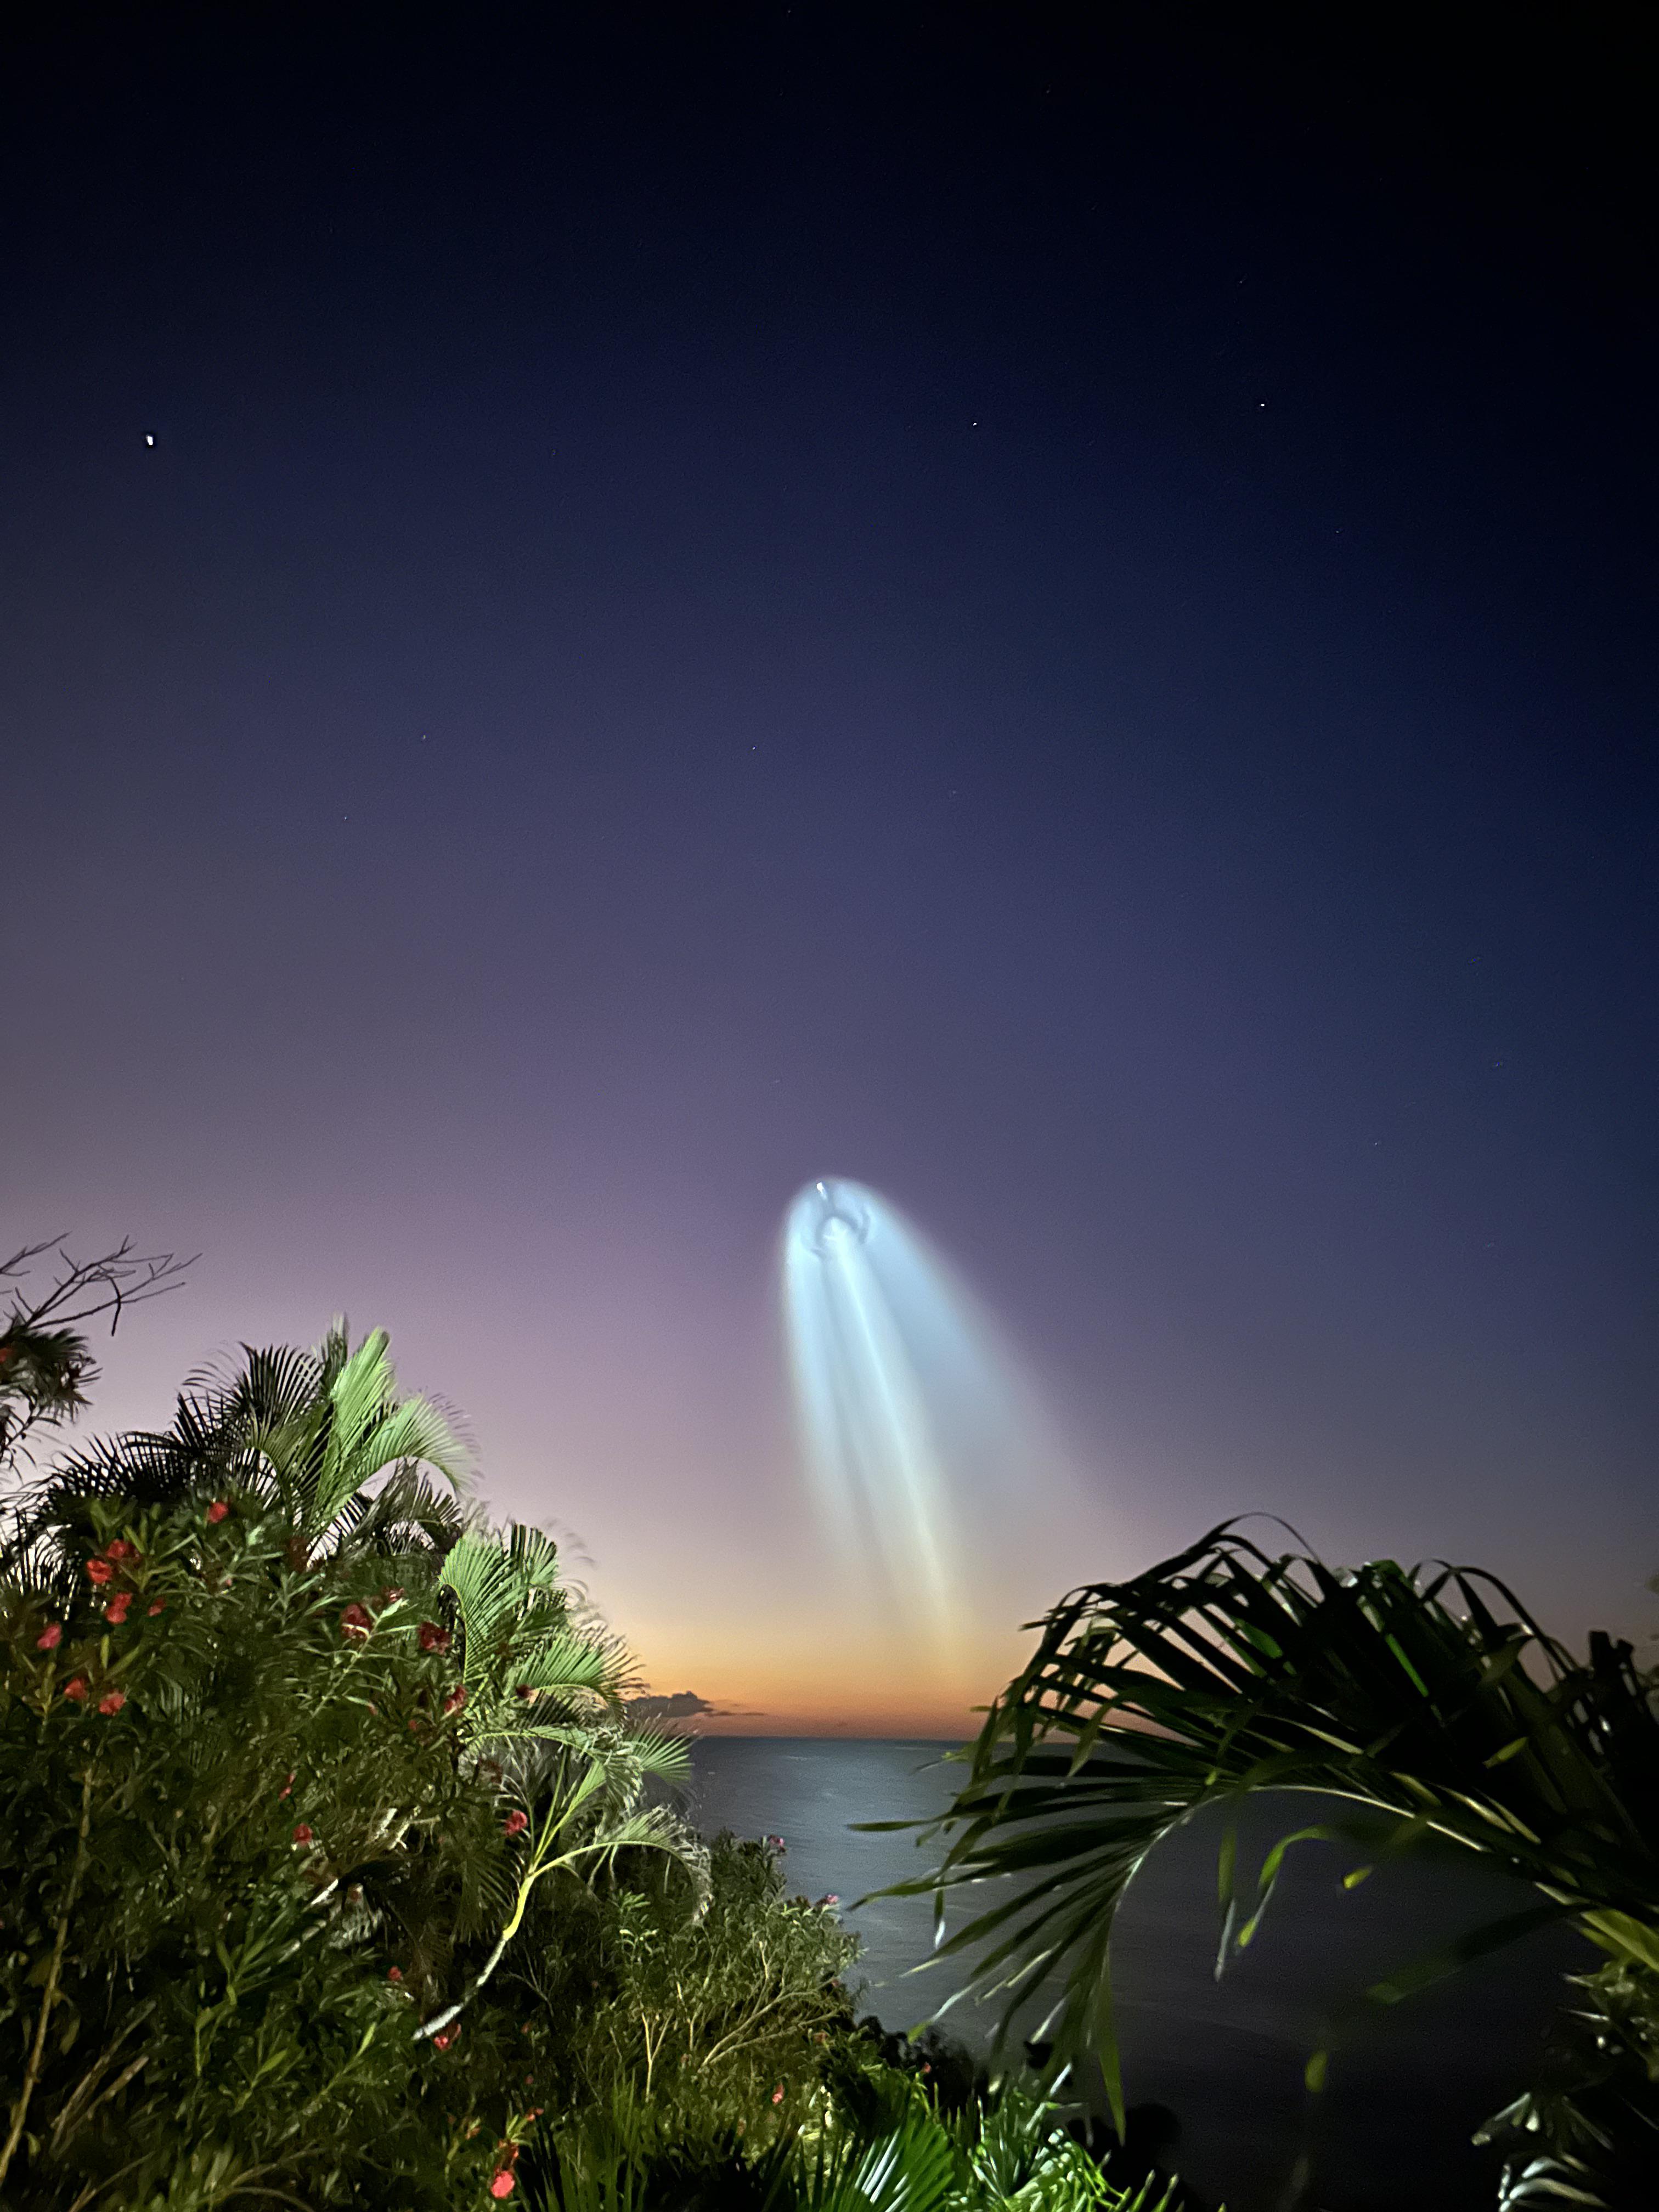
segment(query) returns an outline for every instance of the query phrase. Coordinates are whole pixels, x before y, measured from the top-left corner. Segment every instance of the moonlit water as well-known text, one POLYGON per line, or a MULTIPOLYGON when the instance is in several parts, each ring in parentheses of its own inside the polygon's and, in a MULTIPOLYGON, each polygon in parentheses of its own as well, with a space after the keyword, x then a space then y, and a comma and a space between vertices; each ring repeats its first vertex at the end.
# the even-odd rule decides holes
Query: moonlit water
POLYGON ((1017 1588, 1020 1563, 1052 1545, 1061 1513, 1074 1510, 1074 1480, 1036 1391, 988 1314, 939 1251, 894 1205, 865 1185, 836 1177, 805 1186, 789 1209, 783 1234, 782 1284, 802 1466, 849 1594, 934 1670, 959 1672, 989 1625, 1006 1631, 1070 1578, 1062 1567, 1045 1566, 1017 1588))

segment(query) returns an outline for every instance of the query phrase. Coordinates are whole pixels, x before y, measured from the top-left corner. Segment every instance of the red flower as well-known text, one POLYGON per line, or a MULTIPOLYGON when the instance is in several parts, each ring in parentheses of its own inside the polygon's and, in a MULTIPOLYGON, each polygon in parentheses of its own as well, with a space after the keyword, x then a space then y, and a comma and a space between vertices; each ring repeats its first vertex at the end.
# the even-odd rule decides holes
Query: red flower
POLYGON ((279 1794, 279 1802, 290 1794, 295 1778, 295 1772, 290 1771, 279 1794))
POLYGON ((388 1969, 388 1979, 394 1984, 401 1983, 403 1977, 399 1967, 394 1965, 388 1969))
POLYGON ((86 1570, 89 1579, 94 1585, 101 1587, 107 1584, 113 1579, 115 1570, 106 1560, 95 1558, 88 1561, 86 1570))
POLYGON ((62 1641, 63 1628, 61 1624, 54 1621, 48 1624, 36 1640, 36 1649, 49 1651, 55 1650, 62 1641))
POLYGON ((83 1701, 88 1694, 88 1686, 84 1676, 77 1674, 70 1679, 64 1686, 63 1693, 65 1698, 76 1702, 83 1701))
POLYGON ((516 2185, 514 2175, 509 2168, 503 2167, 496 2172, 489 2184, 489 2192, 493 2198, 503 2199, 514 2192, 516 2185))
POLYGON ((507 1817, 503 1823, 503 1833, 509 1838, 514 1837, 522 1832, 528 1825, 527 1815, 521 1810, 514 1809, 507 1817))
POLYGON ((157 1616, 165 1610, 165 1601, 159 1599, 151 1603, 148 1609, 149 1617, 157 1616))
POLYGON ((446 1697, 441 1710, 444 1717, 448 1717, 462 1709, 465 1703, 467 1693, 464 1686, 457 1686, 446 1697))
POLYGON ((119 1562, 137 1559, 138 1554, 136 1547, 124 1540, 117 1539, 106 1547, 104 1557, 112 1561, 119 1562))
POLYGON ((448 1651, 451 1642, 450 1632, 437 1624, 424 1620, 420 1626, 417 1638, 419 1650, 423 1653, 435 1651, 442 1653, 448 1651))
POLYGON ((207 1508, 206 1519, 210 1525, 217 1525, 228 1516, 230 1507, 228 1502, 222 1500, 216 1500, 207 1508))
POLYGON ((293 1831, 293 1843, 298 1845, 309 1845, 314 1839, 314 1832, 309 1825, 302 1822, 295 1826, 293 1831))
POLYGON ((784 2097, 784 2089, 781 2084, 776 2087, 772 2094, 771 2100, 775 2105, 781 2104, 784 2097))
POLYGON ((123 1625, 133 1600, 133 1593, 121 1590, 113 1596, 105 1609, 105 1616, 113 1625, 123 1625))
POLYGON ((372 1631, 373 1624, 372 1617, 362 1604, 355 1602, 346 1606, 341 1615, 342 1635, 348 1640, 357 1638, 366 1639, 372 1631))
POLYGON ((97 1709, 101 1715, 111 1716, 119 1712, 126 1702, 125 1692, 118 1689, 108 1692, 99 1702, 97 1709))
POLYGON ((436 2033, 433 2039, 435 2047, 441 2051, 446 2050, 453 2039, 453 2032, 446 2030, 436 2033))

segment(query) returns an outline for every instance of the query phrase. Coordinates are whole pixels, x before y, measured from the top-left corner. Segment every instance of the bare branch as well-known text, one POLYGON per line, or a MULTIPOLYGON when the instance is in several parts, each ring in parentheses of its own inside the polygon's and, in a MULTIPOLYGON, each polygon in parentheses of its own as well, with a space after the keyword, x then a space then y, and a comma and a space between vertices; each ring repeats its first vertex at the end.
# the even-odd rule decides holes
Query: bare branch
POLYGON ((0 1266, 0 1280, 17 1281, 28 1273, 32 1262, 50 1252, 57 1255, 62 1268, 46 1295, 31 1303, 15 1294, 8 1325, 11 1328, 66 1328, 108 1312, 112 1336, 116 1331, 124 1309, 182 1286, 182 1277, 200 1255, 183 1259, 173 1254, 136 1255, 129 1237, 111 1251, 91 1260, 74 1261, 62 1237, 21 1247, 0 1266))

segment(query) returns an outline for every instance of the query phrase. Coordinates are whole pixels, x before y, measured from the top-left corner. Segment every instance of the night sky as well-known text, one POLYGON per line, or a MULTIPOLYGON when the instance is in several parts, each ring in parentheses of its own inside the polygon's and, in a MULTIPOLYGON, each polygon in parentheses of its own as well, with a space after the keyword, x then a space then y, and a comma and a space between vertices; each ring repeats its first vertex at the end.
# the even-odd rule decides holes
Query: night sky
POLYGON ((1455 1555, 1507 1574, 1559 1629, 1656 1627, 1656 949, 1654 58, 1638 10, 1298 11, 797 5, 740 9, 57 10, 12 52, 0 367, 0 721, 6 927, 5 1231, 202 1252, 189 1289, 123 1323, 94 1423, 160 1423, 185 1371, 241 1340, 313 1341, 335 1311, 390 1328, 401 1376, 465 1412, 491 1504, 556 1526, 660 1691, 694 1689, 746 1727, 953 1728, 828 1601, 795 1463, 777 1316, 777 1227, 803 1182, 839 1174, 884 1192, 949 1254, 1016 1343, 1079 1470, 1076 1510, 1038 1513, 960 1706, 994 1688, 1020 1619, 1081 1577, 1128 1572, 1231 1512, 1278 1512, 1332 1557, 1455 1555))

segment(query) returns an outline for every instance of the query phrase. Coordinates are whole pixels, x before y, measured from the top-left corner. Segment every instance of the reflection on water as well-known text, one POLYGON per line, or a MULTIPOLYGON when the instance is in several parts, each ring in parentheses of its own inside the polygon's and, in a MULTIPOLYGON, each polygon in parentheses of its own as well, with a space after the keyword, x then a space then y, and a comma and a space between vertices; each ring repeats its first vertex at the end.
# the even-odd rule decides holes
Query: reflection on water
MULTIPOLYGON (((1564 1969, 1583 1955, 1565 1936, 1540 1936, 1382 2014, 1340 2047, 1325 2096, 1310 2106, 1301 2077, 1324 2015, 1389 1971, 1431 1952, 1449 1934, 1502 1911, 1512 1891, 1470 1864, 1443 1858, 1385 1868, 1355 1893, 1337 1887, 1348 1857, 1318 1844, 1294 1851, 1256 1945, 1216 1984, 1215 1857, 1222 1821, 1206 1817, 1170 1839, 1138 1877, 1120 1918, 1113 1965, 1128 2098, 1170 2106, 1182 2120, 1180 2164, 1199 2190, 1237 2212, 1278 2212, 1291 2165, 1304 2149, 1316 2161, 1312 2203, 1328 2212, 1489 2212, 1493 2164, 1468 2142, 1473 2127, 1523 2087, 1564 1969)), ((849 1900, 927 1868, 909 1835, 853 1833, 850 1822, 927 1817, 946 1802, 961 1770, 939 1764, 945 1745, 787 1739, 707 1739, 696 1746, 693 1814, 703 1828, 785 1836, 791 1887, 811 1897, 835 1891, 864 1943, 865 2007, 893 2027, 921 2021, 956 1987, 950 1960, 911 1974, 933 1948, 929 1900, 882 1899, 853 1911, 849 1900)), ((1286 1797, 1245 1808, 1240 1849, 1260 1850, 1308 1813, 1286 1797)), ((989 2034, 991 2012, 957 2007, 946 2023, 966 2040, 989 2034)))

